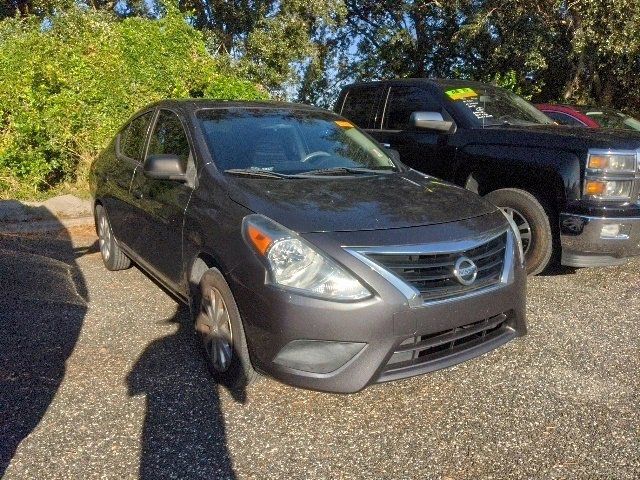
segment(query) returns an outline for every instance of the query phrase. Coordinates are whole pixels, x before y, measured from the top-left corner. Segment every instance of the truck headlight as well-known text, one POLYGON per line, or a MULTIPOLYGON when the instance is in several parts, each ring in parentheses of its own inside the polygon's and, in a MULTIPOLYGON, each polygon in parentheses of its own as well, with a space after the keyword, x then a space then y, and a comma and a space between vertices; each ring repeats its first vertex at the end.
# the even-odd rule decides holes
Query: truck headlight
POLYGON ((267 268, 272 282, 282 287, 297 290, 304 294, 334 300, 359 300, 371 296, 371 292, 366 288, 352 275, 295 233, 262 215, 250 215, 244 218, 242 227, 245 240, 258 254, 267 268))
POLYGON ((630 201, 633 191, 633 183, 638 167, 638 152, 631 151, 590 150, 588 154, 583 192, 585 197, 597 200, 622 201, 630 201))
POLYGON ((634 173, 636 170, 636 159, 637 157, 635 152, 627 152, 623 153, 590 151, 588 155, 587 169, 592 171, 593 173, 600 172, 623 173, 634 173))
POLYGON ((584 192, 585 196, 601 199, 630 199, 632 188, 632 181, 608 180, 603 180, 587 179, 585 183, 584 192))

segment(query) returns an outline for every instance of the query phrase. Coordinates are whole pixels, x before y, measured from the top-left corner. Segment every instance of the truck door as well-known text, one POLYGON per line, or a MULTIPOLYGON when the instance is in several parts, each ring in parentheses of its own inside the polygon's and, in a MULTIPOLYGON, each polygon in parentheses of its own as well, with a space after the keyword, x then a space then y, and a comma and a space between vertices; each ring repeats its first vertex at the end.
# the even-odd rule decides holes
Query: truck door
POLYGON ((391 147, 399 152, 402 162, 415 169, 442 179, 452 181, 454 176, 454 169, 453 162, 455 155, 455 147, 449 143, 450 134, 436 131, 412 128, 409 122, 412 112, 440 112, 446 120, 452 120, 439 100, 424 88, 414 85, 391 85, 389 88, 380 130, 372 132, 378 141, 391 147))

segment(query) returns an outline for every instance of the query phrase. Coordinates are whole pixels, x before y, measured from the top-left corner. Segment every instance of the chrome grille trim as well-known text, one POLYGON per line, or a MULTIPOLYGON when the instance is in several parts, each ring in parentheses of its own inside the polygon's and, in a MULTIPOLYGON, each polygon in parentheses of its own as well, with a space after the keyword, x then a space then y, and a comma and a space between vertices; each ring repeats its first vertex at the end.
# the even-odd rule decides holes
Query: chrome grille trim
MULTIPOLYGON (((427 304, 454 301, 462 297, 482 294, 500 287, 512 281, 515 250, 514 236, 510 228, 501 228, 470 239, 414 245, 367 246, 361 247, 348 246, 342 247, 348 252, 370 267, 397 288, 407 299, 410 307, 417 307, 427 304), (380 256, 406 256, 461 255, 495 241, 501 237, 505 238, 503 245, 494 247, 491 251, 479 253, 479 260, 501 253, 499 262, 496 258, 487 264, 478 266, 486 270, 497 267, 502 262, 502 267, 494 274, 496 278, 488 283, 477 286, 473 285, 468 288, 456 288, 455 292, 440 292, 444 295, 426 295, 419 290, 415 284, 416 280, 400 274, 387 264, 381 262, 380 256)), ((441 266, 450 267, 451 261, 444 261, 441 266)), ((432 266, 439 267, 437 260, 432 266)), ((451 274, 445 276, 450 279, 451 274)))

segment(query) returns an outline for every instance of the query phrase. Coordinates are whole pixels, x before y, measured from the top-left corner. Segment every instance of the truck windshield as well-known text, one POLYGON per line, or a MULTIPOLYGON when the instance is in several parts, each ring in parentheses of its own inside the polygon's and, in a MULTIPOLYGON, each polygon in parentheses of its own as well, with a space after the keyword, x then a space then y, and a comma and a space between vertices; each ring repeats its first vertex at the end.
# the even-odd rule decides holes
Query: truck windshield
POLYGON ((306 174, 327 174, 333 172, 337 175, 364 172, 371 173, 397 170, 397 166, 381 147, 348 121, 328 112, 275 108, 240 108, 202 109, 197 115, 209 149, 216 165, 220 170, 235 174, 248 173, 264 177, 269 176, 306 174))
POLYGON ((463 115, 474 125, 481 127, 511 125, 554 124, 554 121, 537 109, 531 104, 517 95, 503 89, 495 87, 463 87, 444 84, 443 88, 446 99, 463 115))

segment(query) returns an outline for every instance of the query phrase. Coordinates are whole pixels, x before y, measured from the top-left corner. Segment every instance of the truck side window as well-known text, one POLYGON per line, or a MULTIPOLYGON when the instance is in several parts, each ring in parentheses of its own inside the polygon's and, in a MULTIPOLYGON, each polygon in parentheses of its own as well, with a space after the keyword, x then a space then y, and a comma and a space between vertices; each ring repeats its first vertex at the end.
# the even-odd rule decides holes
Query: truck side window
POLYGON ((151 137, 148 152, 148 156, 156 154, 170 154, 177 155, 183 162, 186 168, 188 159, 190 154, 190 149, 187 137, 181 122, 176 114, 167 110, 161 110, 158 117, 153 133, 151 137))
POLYGON ((143 153, 143 149, 147 134, 147 130, 152 116, 152 112, 147 112, 133 119, 129 125, 123 129, 120 135, 119 146, 119 153, 129 158, 139 161, 141 160, 143 153))
POLYGON ((390 92, 387 103, 385 119, 384 118, 383 129, 396 130, 402 130, 406 129, 410 126, 409 121, 410 117, 413 112, 422 111, 441 112, 442 108, 434 98, 425 90, 421 88, 412 86, 392 86, 390 92))
POLYGON ((376 128, 376 116, 383 88, 376 86, 361 86, 353 88, 348 91, 342 107, 341 115, 351 120, 361 128, 369 129, 376 128))

